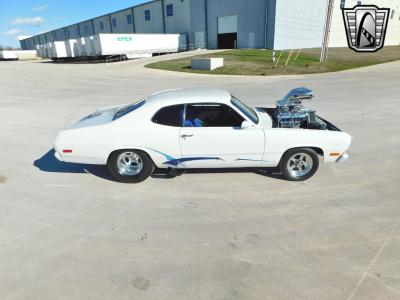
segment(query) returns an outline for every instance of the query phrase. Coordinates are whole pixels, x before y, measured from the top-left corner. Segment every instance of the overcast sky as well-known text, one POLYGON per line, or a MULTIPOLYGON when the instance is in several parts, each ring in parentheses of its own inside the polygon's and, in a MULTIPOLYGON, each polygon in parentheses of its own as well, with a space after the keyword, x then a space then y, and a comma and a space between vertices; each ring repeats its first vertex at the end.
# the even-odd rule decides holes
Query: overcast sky
POLYGON ((18 47, 20 46, 17 36, 29 36, 48 31, 100 15, 135 5, 139 3, 147 2, 147 0, 95 0, 52 0, 48 1, 24 0, 1 0, 0 9, 0 45, 18 47))

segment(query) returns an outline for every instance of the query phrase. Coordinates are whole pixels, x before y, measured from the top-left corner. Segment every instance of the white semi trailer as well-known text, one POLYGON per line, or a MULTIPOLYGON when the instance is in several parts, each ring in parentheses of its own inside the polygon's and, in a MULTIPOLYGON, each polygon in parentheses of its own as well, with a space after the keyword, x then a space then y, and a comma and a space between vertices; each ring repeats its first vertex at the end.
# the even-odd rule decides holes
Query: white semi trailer
POLYGON ((79 39, 70 39, 67 41, 61 41, 51 42, 40 46, 38 50, 39 56, 56 60, 63 59, 87 59, 103 57, 118 56, 125 56, 129 59, 146 57, 150 57, 155 53, 176 53, 186 48, 186 36, 179 34, 99 34, 91 36, 78 38, 79 39))
POLYGON ((73 58, 79 56, 78 53, 79 53, 78 48, 78 40, 76 39, 69 39, 67 43, 67 57, 69 58, 73 58))
POLYGON ((186 36, 178 34, 99 34, 94 36, 92 40, 93 44, 92 48, 96 56, 102 56, 125 55, 129 58, 134 58, 151 56, 155 53, 175 53, 186 48, 186 36))
POLYGON ((0 60, 27 60, 36 59, 37 57, 37 52, 34 50, 1 50, 0 53, 0 60))
POLYGON ((67 47, 68 43, 64 41, 56 41, 49 43, 49 45, 48 58, 55 59, 62 59, 68 57, 67 51, 67 47))

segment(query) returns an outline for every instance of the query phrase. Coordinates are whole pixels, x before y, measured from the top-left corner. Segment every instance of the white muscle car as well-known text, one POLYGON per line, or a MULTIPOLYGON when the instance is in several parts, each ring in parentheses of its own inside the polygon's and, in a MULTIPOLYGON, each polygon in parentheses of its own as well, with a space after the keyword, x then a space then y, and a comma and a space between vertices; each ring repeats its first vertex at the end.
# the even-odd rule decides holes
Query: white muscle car
POLYGON ((312 91, 306 88, 297 88, 292 91, 272 108, 251 108, 226 91, 214 89, 178 89, 159 92, 132 105, 103 108, 84 118, 71 127, 59 133, 54 143, 55 157, 62 162, 107 165, 112 175, 119 181, 129 183, 141 182, 151 175, 155 167, 167 169, 174 175, 179 175, 187 169, 196 168, 248 168, 279 167, 284 178, 295 181, 301 181, 310 178, 318 169, 320 160, 324 162, 339 162, 348 159, 346 152, 351 143, 351 136, 343 132, 329 122, 316 115, 315 111, 304 108, 300 101, 313 98, 312 91))

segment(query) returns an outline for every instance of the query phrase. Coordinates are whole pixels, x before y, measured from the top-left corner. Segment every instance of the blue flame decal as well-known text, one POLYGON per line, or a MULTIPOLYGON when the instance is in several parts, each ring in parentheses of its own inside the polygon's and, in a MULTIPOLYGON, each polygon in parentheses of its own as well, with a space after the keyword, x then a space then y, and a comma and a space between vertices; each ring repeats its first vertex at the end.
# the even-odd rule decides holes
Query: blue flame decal
POLYGON ((160 151, 151 148, 147 148, 163 156, 168 160, 162 164, 166 165, 177 166, 182 163, 190 161, 209 160, 223 160, 222 158, 216 157, 197 157, 179 158, 180 159, 175 158, 170 155, 160 151))
POLYGON ((221 158, 217 157, 190 157, 186 158, 176 159, 170 160, 164 163, 166 165, 178 166, 179 164, 190 161, 208 160, 222 160, 221 158))

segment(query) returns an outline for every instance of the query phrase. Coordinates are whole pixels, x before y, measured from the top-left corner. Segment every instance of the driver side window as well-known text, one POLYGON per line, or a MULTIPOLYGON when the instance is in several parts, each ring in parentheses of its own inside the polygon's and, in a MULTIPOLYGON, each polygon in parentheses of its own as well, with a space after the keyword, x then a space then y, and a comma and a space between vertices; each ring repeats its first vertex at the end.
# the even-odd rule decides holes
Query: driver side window
POLYGON ((226 127, 239 128, 243 124, 244 118, 238 114, 235 110, 228 106, 224 104, 203 104, 187 104, 186 109, 185 127, 226 127))

